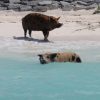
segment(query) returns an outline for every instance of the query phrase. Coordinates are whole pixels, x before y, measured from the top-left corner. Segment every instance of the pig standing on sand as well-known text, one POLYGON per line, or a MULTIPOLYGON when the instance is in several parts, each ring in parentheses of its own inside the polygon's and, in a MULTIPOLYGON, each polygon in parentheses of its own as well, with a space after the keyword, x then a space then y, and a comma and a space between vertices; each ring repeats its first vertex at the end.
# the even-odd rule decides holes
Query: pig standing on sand
POLYGON ((31 38, 31 33, 33 30, 36 31, 42 31, 44 36, 44 40, 47 41, 48 41, 49 31, 54 30, 52 29, 58 28, 62 26, 62 23, 59 23, 58 21, 60 17, 56 18, 52 16, 49 16, 37 13, 31 13, 27 15, 23 18, 22 19, 22 24, 24 31, 24 35, 26 38, 27 30, 29 30, 29 35, 31 38))

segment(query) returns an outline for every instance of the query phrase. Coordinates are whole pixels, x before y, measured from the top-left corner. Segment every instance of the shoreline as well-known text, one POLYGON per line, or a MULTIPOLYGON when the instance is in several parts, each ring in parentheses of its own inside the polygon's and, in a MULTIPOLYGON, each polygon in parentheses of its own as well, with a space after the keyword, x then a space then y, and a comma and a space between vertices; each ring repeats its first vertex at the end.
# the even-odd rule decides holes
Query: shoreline
MULTIPOLYGON (((100 47, 100 15, 93 15, 89 13, 87 14, 88 11, 83 10, 79 11, 78 12, 76 16, 76 12, 70 11, 72 12, 65 12, 64 11, 62 16, 61 14, 62 12, 58 10, 59 11, 55 10, 53 11, 49 11, 44 13, 44 14, 51 15, 57 17, 60 15, 61 15, 61 17, 59 21, 60 22, 64 23, 64 24, 61 28, 55 29, 54 30, 50 32, 50 35, 48 39, 52 42, 43 42, 43 36, 42 32, 38 31, 33 31, 32 34, 32 38, 28 38, 26 41, 24 38, 24 34, 21 22, 21 18, 29 12, 20 12, 22 13, 16 12, 4 12, 3 15, 0 11, 1 16, 0 14, 0 50, 3 57, 3 55, 21 56, 23 59, 23 57, 26 59, 35 59, 37 56, 37 54, 48 52, 58 52, 69 51, 76 52, 83 58, 86 63, 87 61, 87 59, 92 61, 91 57, 92 58, 94 57, 93 61, 99 61, 100 59, 99 53, 100 47), (55 12, 57 11, 57 15, 55 12), (92 52, 93 54, 93 55, 91 54, 92 52), (14 15, 12 14, 15 13, 14 15), (83 12, 83 16, 82 14, 83 12)), ((92 12, 91 10, 90 12, 92 12)))

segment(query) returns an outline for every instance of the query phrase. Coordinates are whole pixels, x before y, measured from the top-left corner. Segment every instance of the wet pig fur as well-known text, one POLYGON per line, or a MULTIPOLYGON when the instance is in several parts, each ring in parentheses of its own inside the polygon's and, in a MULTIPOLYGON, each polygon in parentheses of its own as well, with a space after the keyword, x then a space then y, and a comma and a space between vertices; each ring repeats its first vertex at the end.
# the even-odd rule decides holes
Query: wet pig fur
POLYGON ((52 62, 70 62, 81 63, 82 61, 79 55, 75 53, 71 52, 65 52, 61 53, 59 52, 57 53, 49 53, 41 54, 37 55, 39 56, 40 63, 42 64, 46 64, 52 62))

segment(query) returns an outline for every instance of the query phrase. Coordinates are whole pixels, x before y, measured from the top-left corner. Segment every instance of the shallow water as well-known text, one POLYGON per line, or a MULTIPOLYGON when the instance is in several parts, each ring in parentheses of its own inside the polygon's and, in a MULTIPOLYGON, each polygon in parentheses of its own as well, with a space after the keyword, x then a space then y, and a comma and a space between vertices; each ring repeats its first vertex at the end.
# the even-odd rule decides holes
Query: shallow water
POLYGON ((33 41, 17 40, 9 38, 2 38, 4 37, 0 38, 0 100, 68 100, 99 100, 100 98, 100 42, 98 41, 54 41, 54 43, 50 42, 51 43, 42 43, 37 41, 33 41), (37 54, 41 53, 50 52, 57 52, 61 51, 70 51, 75 52, 79 54, 82 60, 82 64, 72 63, 53 63, 42 65, 39 62, 39 58, 38 60, 37 54))
POLYGON ((33 39, 28 39, 26 40, 22 37, 15 39, 10 37, 4 38, 6 37, 0 37, 0 56, 5 57, 3 56, 7 57, 8 55, 8 57, 12 56, 16 58, 17 57, 22 57, 23 60, 25 60, 29 59, 34 61, 34 62, 38 61, 37 55, 42 53, 51 52, 75 52, 80 55, 80 58, 81 56, 83 62, 100 62, 100 41, 95 41, 81 40, 73 41, 75 40, 71 41, 56 41, 46 42, 48 43, 44 42, 41 42, 37 40, 32 38, 33 39))
POLYGON ((67 100, 65 99, 72 100, 99 100, 100 98, 100 63, 83 63, 79 64, 73 63, 54 63, 43 65, 42 65, 38 62, 35 63, 31 60, 26 60, 24 61, 19 59, 5 58, 0 58, 0 100, 52 100, 67 100))

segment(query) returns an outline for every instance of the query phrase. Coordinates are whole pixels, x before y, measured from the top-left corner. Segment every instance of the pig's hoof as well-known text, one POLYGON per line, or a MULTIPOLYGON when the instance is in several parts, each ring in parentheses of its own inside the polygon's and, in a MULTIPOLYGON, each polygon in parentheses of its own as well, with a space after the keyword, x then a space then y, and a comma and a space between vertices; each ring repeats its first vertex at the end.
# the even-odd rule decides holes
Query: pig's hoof
POLYGON ((51 42, 47 39, 44 39, 44 42, 51 42))

